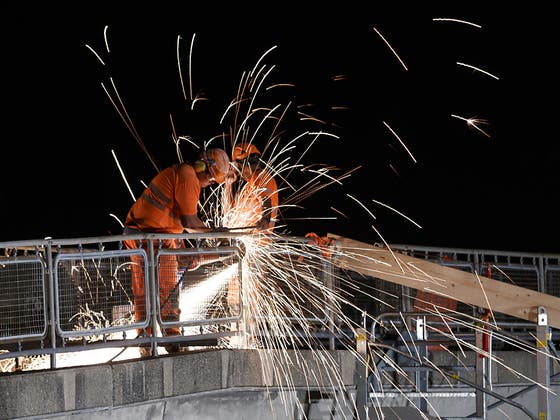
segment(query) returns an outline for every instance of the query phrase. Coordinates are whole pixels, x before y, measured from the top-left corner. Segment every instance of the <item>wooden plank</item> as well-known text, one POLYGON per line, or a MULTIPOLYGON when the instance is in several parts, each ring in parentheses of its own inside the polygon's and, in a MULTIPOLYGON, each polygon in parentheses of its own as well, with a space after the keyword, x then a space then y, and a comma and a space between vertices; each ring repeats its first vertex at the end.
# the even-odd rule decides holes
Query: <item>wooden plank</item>
POLYGON ((390 250, 329 233, 327 236, 336 240, 334 247, 334 262, 338 267, 402 285, 455 299, 462 302, 537 323, 537 308, 542 305, 547 311, 549 326, 560 329, 560 298, 467 272, 398 253, 390 250))

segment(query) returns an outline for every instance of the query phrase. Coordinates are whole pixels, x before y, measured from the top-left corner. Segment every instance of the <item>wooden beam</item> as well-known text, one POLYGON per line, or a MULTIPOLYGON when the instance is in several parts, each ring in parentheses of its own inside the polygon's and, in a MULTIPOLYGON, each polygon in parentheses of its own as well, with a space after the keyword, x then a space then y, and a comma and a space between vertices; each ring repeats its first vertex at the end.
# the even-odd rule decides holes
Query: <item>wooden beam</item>
POLYGON ((398 253, 390 250, 329 233, 327 237, 335 239, 333 258, 336 266, 366 275, 420 290, 449 297, 462 302, 537 323, 537 308, 542 305, 547 311, 549 327, 560 328, 560 298, 467 272, 398 253))

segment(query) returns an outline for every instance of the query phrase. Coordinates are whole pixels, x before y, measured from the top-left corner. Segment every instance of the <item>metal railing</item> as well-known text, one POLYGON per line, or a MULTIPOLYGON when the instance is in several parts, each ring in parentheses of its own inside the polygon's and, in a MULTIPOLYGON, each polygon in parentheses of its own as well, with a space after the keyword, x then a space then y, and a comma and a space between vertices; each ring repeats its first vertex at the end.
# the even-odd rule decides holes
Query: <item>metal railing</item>
MULTIPOLYGON (((240 306, 232 312, 222 300, 229 287, 235 286, 238 291, 242 276, 239 253, 234 235, 225 234, 205 236, 192 234, 176 235, 145 234, 57 240, 18 241, 0 244, 5 253, 0 259, 0 348, 9 351, 0 353, 0 359, 29 355, 54 354, 62 352, 103 347, 124 347, 134 345, 149 345, 155 348, 160 344, 175 341, 187 342, 216 340, 221 337, 239 334, 224 327, 242 316, 240 306), (176 272, 170 274, 178 280, 169 294, 188 299, 193 289, 197 288, 197 303, 191 301, 190 310, 182 312, 177 319, 161 319, 162 308, 171 296, 163 297, 158 280, 160 273, 166 266, 160 262, 163 257, 200 256, 216 256, 213 262, 190 272, 176 265, 176 272), (145 298, 135 302, 132 286, 132 268, 135 264, 143 267, 145 298), (195 243, 192 247, 173 249, 162 248, 162 240, 171 238, 195 243), (124 249, 123 240, 143 239, 149 244, 146 248, 124 249), (170 327, 175 327, 181 330, 180 337, 162 336, 161 332, 170 327), (135 305, 145 307, 145 316, 134 316, 135 305), (200 293, 202 283, 212 287, 212 293, 200 293), (152 328, 153 334, 145 333, 152 328)), ((55 368, 54 357, 51 364, 55 368)))
MULTIPOLYGON (((3 254, 0 258, 0 360, 25 356, 49 355, 52 369, 56 367, 56 354, 112 347, 150 347, 156 357, 158 345, 177 344, 185 346, 215 346, 236 336, 243 337, 245 311, 242 294, 243 273, 239 243, 241 233, 209 233, 205 234, 139 234, 56 240, 50 239, 0 243, 3 254), (194 269, 187 269, 179 264, 167 263, 186 259, 200 259, 207 262, 194 269), (144 294, 134 296, 134 268, 142 273, 144 294), (182 241, 188 245, 182 248, 164 248, 162 244, 169 239, 182 241), (165 290, 159 279, 163 276, 177 280, 174 287, 165 290), (168 306, 178 306, 180 315, 176 318, 166 316, 168 306), (123 242, 132 240, 138 243, 138 248, 126 249, 123 242), (179 330, 179 335, 166 334, 169 329, 179 330)), ((278 281, 276 292, 291 296, 295 293, 294 283, 301 294, 297 299, 302 309, 297 320, 293 312, 285 314, 285 320, 297 326, 313 326, 319 340, 333 340, 333 326, 329 303, 323 300, 319 306, 307 305, 304 297, 314 294, 303 290, 322 284, 332 288, 332 269, 325 269, 326 261, 314 260, 313 251, 306 247, 305 238, 289 238, 290 246, 281 248, 274 258, 288 260, 294 285, 278 281), (317 281, 305 281, 308 275, 316 276, 317 281), (300 273, 306 274, 300 282, 300 273), (294 268, 299 264, 305 269, 294 268)))
MULTIPOLYGON (((151 346, 157 352, 157 345, 178 342, 190 344, 210 345, 244 332, 231 328, 243 318, 243 307, 227 298, 228 293, 241 293, 243 277, 237 244, 241 234, 226 233, 172 235, 154 234, 109 236, 58 240, 50 239, 7 242, 0 243, 0 328, 0 360, 27 355, 54 355, 58 353, 104 347, 151 346), (165 265, 160 263, 162 257, 214 255, 217 260, 188 273, 179 266, 173 274, 178 281, 172 291, 184 304, 178 320, 163 319, 161 310, 168 304, 166 295, 162 298, 158 278, 165 265), (135 263, 142 266, 145 277, 145 296, 142 303, 132 294, 132 267, 135 263), (184 240, 190 246, 177 249, 162 248, 161 241, 172 238, 184 240), (146 248, 124 249, 123 240, 146 240, 149 244, 146 248), (165 330, 174 327, 180 329, 180 336, 165 336, 165 330), (140 303, 147 309, 143 318, 133 312, 140 303)), ((560 255, 533 254, 395 245, 391 245, 393 250, 484 276, 489 269, 493 278, 560 297, 560 255)), ((363 321, 356 307, 373 316, 390 311, 412 312, 414 308, 414 290, 374 278, 362 279, 369 283, 362 296, 357 287, 353 287, 354 305, 347 310, 357 312, 348 315, 359 326, 363 321)), ((328 288, 342 287, 338 279, 345 275, 353 283, 352 273, 342 273, 328 261, 320 258, 309 264, 315 250, 306 246, 307 239, 290 237, 289 240, 302 246, 281 249, 292 266, 298 264, 298 257, 305 256, 305 272, 316 270, 316 278, 328 288)), ((317 326, 315 333, 328 342, 329 349, 336 347, 336 317, 329 302, 324 302, 323 310, 306 304, 305 298, 314 292, 303 293, 297 298, 303 311, 300 316, 317 326)), ((477 309, 459 302, 456 311, 469 314, 477 309)), ((506 325, 510 317, 502 314, 498 320, 506 325)), ((512 322, 513 328, 525 328, 523 323, 512 322)), ((56 367, 55 357, 51 357, 51 366, 56 367)), ((291 313, 285 316, 296 323, 291 313)))

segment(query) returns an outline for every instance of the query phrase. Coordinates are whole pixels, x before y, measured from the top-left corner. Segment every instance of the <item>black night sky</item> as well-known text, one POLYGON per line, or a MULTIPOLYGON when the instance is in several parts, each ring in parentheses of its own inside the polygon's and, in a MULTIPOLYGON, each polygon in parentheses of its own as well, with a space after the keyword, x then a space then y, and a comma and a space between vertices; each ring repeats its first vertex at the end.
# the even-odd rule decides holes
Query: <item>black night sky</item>
MULTIPOLYGON (((242 72, 250 69, 267 50, 276 46, 263 62, 275 66, 271 81, 295 84, 284 97, 321 122, 305 120, 288 124, 283 142, 306 130, 323 130, 339 137, 318 141, 306 157, 306 163, 324 163, 346 170, 361 166, 342 186, 332 186, 304 200, 298 209, 284 209, 285 233, 302 235, 310 231, 339 234, 370 243, 382 241, 371 227, 373 223, 388 243, 533 252, 560 253, 558 206, 560 155, 555 115, 558 80, 552 62, 557 49, 552 13, 542 9, 508 8, 490 11, 471 2, 453 2, 454 6, 411 7, 395 1, 390 11, 349 2, 337 7, 293 7, 283 2, 264 10, 206 5, 205 9, 186 7, 187 1, 166 6, 132 6, 125 11, 82 1, 79 6, 8 9, 2 12, 3 115, 1 213, 0 241, 93 236, 121 233, 121 228, 110 212, 123 220, 132 200, 111 153, 115 152, 136 195, 142 192, 141 180, 147 183, 156 172, 101 87, 114 81, 138 133, 160 168, 177 162, 170 121, 179 135, 190 135, 200 143, 228 129, 218 121, 236 93, 242 72), (184 74, 193 33, 192 79, 194 91, 206 97, 192 109, 183 96, 177 64, 178 35, 184 74), (488 120, 480 132, 455 116, 488 120), (392 207, 421 225, 421 229, 376 201, 392 207), (347 194, 357 198, 375 214, 375 220, 347 194), (300 221, 301 217, 322 218, 340 216, 340 220, 300 221), (388 127, 397 133, 416 163, 388 127), (104 33, 106 26, 110 52, 105 48, 104 33), (104 66, 86 45, 100 54, 104 66), (474 25, 440 18, 461 20, 474 25)), ((290 178, 297 186, 299 177, 295 171, 290 178)), ((185 160, 195 157, 184 148, 185 160)))

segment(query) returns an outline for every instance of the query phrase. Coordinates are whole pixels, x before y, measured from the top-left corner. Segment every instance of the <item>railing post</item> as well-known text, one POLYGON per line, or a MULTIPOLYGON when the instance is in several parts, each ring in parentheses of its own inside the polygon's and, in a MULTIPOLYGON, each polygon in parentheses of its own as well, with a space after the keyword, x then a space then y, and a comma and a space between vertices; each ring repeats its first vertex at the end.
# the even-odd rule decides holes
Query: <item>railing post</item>
POLYGON ((487 415, 486 400, 486 394, 484 391, 486 387, 486 355, 483 354, 484 348, 484 334, 486 334, 484 325, 481 321, 477 326, 475 332, 475 343, 478 350, 475 354, 475 381, 477 388, 475 392, 476 400, 476 416, 485 420, 487 415))
MULTIPOLYGON (((428 391, 428 374, 427 370, 421 368, 415 371, 415 382, 417 391, 420 395, 417 400, 417 407, 424 413, 428 413, 428 404, 425 395, 428 391)), ((416 318, 416 339, 425 343, 428 339, 427 335, 426 320, 425 315, 420 317, 416 318)), ((425 344, 419 344, 417 347, 420 358, 419 363, 416 364, 421 367, 427 362, 423 359, 428 357, 428 346, 425 344)))
POLYGON ((546 420, 551 419, 550 414, 550 403, 549 399, 550 379, 550 361, 548 347, 548 343, 550 339, 550 330, 548 324, 546 307, 539 306, 537 316, 538 316, 536 348, 537 352, 537 380, 540 385, 537 389, 538 397, 538 420, 546 420))
POLYGON ((48 322, 50 327, 49 330, 52 352, 50 355, 50 367, 55 370, 56 366, 56 319, 55 296, 53 265, 52 245, 49 241, 46 246, 46 257, 48 281, 48 290, 47 290, 49 302, 49 311, 48 322))
POLYGON ((153 356, 157 356, 157 340, 156 342, 158 320, 157 322, 157 297, 159 294, 157 277, 158 271, 154 268, 156 267, 155 254, 154 250, 155 244, 154 239, 147 239, 148 263, 148 285, 150 292, 148 306, 146 309, 146 313, 151 317, 151 332, 150 343, 153 356))
POLYGON ((368 416, 367 397, 368 387, 367 368, 368 363, 367 356, 367 348, 368 344, 366 330, 362 328, 358 328, 356 332, 356 350, 359 357, 355 360, 355 372, 354 376, 356 387, 356 398, 357 420, 366 420, 370 417, 368 416))
MULTIPOLYGON (((329 302, 325 309, 328 324, 329 340, 329 350, 336 350, 335 333, 335 324, 334 313, 331 308, 331 302, 329 302)), ((324 282, 328 291, 334 291, 333 265, 329 258, 324 260, 322 264, 323 272, 324 282)))

